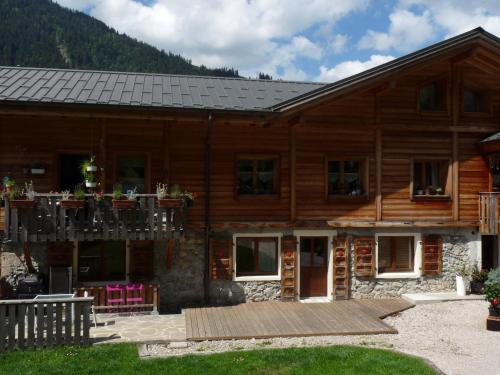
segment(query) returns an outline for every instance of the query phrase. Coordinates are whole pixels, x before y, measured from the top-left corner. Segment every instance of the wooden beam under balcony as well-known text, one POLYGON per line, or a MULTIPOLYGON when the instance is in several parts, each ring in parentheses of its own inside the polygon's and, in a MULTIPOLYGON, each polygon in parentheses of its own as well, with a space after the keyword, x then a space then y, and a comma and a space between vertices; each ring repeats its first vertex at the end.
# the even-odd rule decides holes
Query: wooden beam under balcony
POLYGON ((19 208, 11 207, 9 201, 5 201, 5 229, 6 239, 15 243, 22 242, 72 241, 113 240, 166 240, 180 236, 184 231, 185 223, 184 207, 170 208, 162 208, 158 207, 156 196, 149 194, 139 195, 134 208, 121 209, 113 207, 111 196, 105 196, 103 201, 98 202, 91 196, 86 196, 84 208, 67 208, 61 207, 59 195, 47 195, 37 195, 32 207, 19 208))

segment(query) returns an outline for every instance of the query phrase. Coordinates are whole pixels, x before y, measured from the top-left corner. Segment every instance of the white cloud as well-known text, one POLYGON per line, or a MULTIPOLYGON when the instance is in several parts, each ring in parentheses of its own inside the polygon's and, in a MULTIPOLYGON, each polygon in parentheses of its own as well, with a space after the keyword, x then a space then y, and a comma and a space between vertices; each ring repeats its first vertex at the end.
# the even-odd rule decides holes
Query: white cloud
POLYGON ((323 53, 320 46, 300 34, 313 26, 325 24, 333 25, 340 19, 351 13, 365 8, 370 0, 297 0, 293 1, 285 0, 191 0, 188 5, 185 0, 153 0, 148 6, 135 0, 54 0, 60 4, 82 10, 88 10, 89 14, 101 20, 117 30, 162 49, 183 55, 192 59, 193 63, 211 66, 230 66, 238 68, 243 75, 254 75, 259 71, 265 71, 277 77, 276 71, 292 71, 293 63, 300 57, 319 59, 323 53))
POLYGON ((349 36, 344 34, 336 34, 330 43, 331 50, 336 54, 340 54, 344 52, 345 52, 349 38, 349 36))
POLYGON ((387 32, 379 32, 372 30, 368 30, 366 34, 362 37, 358 44, 359 48, 364 49, 373 49, 381 51, 387 51, 391 49, 406 52, 416 49, 424 43, 432 39, 436 31, 434 26, 431 21, 431 16, 429 11, 425 11, 420 14, 416 14, 409 10, 403 9, 398 9, 389 15, 390 23, 389 28, 387 32))
POLYGON ((328 68, 325 66, 320 66, 320 74, 316 77, 315 81, 326 82, 333 82, 350 76, 382 64, 390 61, 394 59, 394 57, 389 55, 372 55, 369 60, 364 61, 356 60, 345 61, 338 64, 332 68, 328 68))

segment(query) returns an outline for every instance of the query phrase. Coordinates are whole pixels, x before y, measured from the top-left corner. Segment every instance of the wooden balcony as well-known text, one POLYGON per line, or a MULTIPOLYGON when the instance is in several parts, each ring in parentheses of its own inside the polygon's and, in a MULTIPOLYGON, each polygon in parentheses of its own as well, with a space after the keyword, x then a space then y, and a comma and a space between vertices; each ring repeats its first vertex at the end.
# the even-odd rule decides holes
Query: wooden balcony
POLYGON ((489 235, 493 235, 500 234, 500 226, 499 203, 500 193, 496 192, 479 192, 479 218, 480 224, 479 229, 481 234, 489 235))
POLYGON ((16 208, 10 207, 9 202, 5 200, 5 223, 4 228, 6 239, 15 243, 20 242, 74 241, 111 240, 164 240, 176 237, 183 233, 185 225, 184 208, 158 208, 156 195, 138 195, 137 203, 135 208, 118 209, 113 207, 111 196, 106 195, 103 201, 97 202, 93 196, 86 196, 84 208, 63 208, 60 204, 60 195, 42 194, 36 196, 33 207, 25 208, 16 208))

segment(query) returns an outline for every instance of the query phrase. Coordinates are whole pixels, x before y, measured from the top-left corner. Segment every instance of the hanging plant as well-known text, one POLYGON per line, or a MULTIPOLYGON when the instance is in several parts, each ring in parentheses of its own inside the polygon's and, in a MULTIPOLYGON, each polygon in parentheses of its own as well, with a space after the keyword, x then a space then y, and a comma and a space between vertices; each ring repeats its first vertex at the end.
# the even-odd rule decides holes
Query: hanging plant
POLYGON ((97 185, 97 180, 96 173, 98 169, 98 168, 95 162, 95 158, 92 156, 89 160, 85 160, 81 165, 81 172, 85 180, 85 186, 88 188, 95 188, 97 185))

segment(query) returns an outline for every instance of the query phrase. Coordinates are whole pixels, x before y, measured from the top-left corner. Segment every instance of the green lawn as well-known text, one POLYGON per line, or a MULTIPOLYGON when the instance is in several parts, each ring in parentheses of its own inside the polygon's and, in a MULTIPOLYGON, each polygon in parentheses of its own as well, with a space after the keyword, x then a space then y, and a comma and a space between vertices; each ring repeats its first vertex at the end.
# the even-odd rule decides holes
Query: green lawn
POLYGON ((0 355, 0 374, 18 375, 38 374, 49 375, 53 374, 62 375, 66 374, 77 375, 89 374, 96 375, 114 374, 119 375, 138 374, 142 375, 201 374, 253 374, 358 374, 362 375, 393 374, 436 374, 423 361, 396 353, 388 350, 343 346, 307 348, 273 349, 242 352, 243 351, 210 355, 198 355, 164 359, 142 360, 138 358, 136 345, 118 344, 116 345, 101 345, 85 348, 77 348, 71 347, 37 351, 17 351, 0 355))

